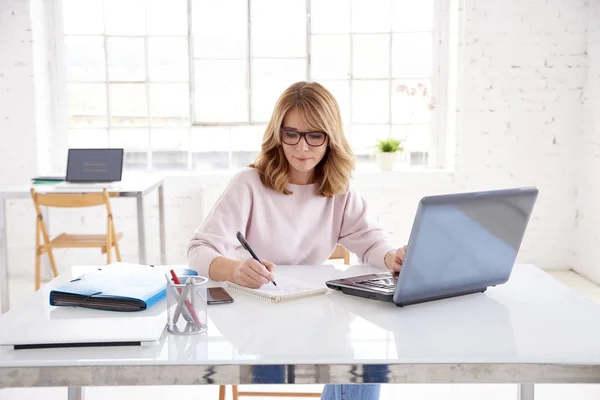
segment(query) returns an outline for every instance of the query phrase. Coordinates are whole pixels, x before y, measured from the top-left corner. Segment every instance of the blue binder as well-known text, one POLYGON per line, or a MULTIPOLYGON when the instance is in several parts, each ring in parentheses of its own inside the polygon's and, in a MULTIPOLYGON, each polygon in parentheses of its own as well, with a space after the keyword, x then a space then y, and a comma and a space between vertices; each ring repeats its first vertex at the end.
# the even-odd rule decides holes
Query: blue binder
MULTIPOLYGON (((58 288, 51 291, 49 296, 50 306, 70 306, 115 311, 141 311, 151 307, 166 297, 166 280, 165 275, 171 268, 119 263, 114 263, 83 275, 58 288)), ((180 277, 197 276, 197 271, 185 268, 174 268, 175 273, 180 277)))

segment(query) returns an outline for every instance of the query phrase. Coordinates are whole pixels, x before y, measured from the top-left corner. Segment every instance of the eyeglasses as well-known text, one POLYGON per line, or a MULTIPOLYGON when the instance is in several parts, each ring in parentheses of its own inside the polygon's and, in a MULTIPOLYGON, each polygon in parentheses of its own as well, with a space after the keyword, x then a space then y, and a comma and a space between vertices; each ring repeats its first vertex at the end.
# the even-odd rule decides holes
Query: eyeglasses
POLYGON ((318 147, 324 144, 328 134, 321 132, 299 132, 295 130, 287 128, 283 128, 280 130, 281 134, 281 138, 282 142, 288 145, 297 145, 303 137, 309 146, 318 147))

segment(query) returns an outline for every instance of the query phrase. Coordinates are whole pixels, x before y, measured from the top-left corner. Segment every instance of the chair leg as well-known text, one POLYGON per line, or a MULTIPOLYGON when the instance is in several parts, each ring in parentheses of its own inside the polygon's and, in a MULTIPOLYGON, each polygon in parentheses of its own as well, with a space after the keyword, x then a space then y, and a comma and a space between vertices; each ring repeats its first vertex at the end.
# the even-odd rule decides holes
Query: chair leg
POLYGON ((110 246, 106 248, 107 252, 106 250, 107 258, 107 265, 111 263, 112 254, 111 256, 111 254, 112 250, 110 246))
POLYGON ((39 290, 40 286, 40 261, 41 256, 40 251, 39 249, 36 249, 35 271, 35 291, 39 290))
POLYGON ((226 393, 226 389, 224 385, 220 385, 219 388, 219 400, 225 400, 226 393))
POLYGON ((236 385, 232 385, 232 399, 235 400, 239 400, 238 393, 238 386, 236 385))
POLYGON ((52 270, 54 277, 58 277, 58 273, 56 263, 51 248, 49 248, 48 251, 48 255, 50 262, 52 270))
POLYGON ((121 258, 120 251, 118 243, 118 241, 115 241, 114 245, 116 256, 117 261, 120 262, 121 262, 121 258))

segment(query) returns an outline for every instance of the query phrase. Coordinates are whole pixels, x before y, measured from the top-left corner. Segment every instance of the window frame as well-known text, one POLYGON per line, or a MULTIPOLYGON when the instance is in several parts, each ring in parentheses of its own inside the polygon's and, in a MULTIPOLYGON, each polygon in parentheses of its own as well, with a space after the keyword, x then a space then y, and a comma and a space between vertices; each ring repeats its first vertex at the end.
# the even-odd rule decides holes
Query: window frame
MULTIPOLYGON (((80 128, 67 126, 66 135, 72 130, 86 130, 97 129, 106 131, 109 144, 111 130, 120 129, 132 130, 141 129, 148 132, 148 143, 145 151, 147 157, 146 170, 153 171, 153 160, 152 131, 164 129, 152 126, 150 107, 150 83, 177 83, 179 82, 152 81, 149 76, 149 38, 185 38, 187 42, 187 53, 188 81, 181 81, 188 84, 189 116, 189 124, 174 129, 187 130, 188 147, 184 150, 187 154, 187 170, 193 170, 193 159, 192 138, 194 128, 207 127, 265 126, 265 121, 253 121, 252 80, 252 37, 251 26, 252 0, 246 0, 247 14, 247 35, 246 64, 248 76, 247 83, 248 109, 247 122, 203 122, 197 121, 195 110, 195 94, 196 86, 194 68, 194 46, 192 0, 186 0, 187 10, 187 35, 154 35, 146 33, 145 35, 108 35, 104 24, 104 33, 100 35, 65 34, 62 28, 61 39, 64 43, 65 37, 103 37, 105 78, 103 81, 71 81, 65 76, 65 85, 73 83, 100 83, 106 86, 106 126, 97 128, 80 128), (111 126, 111 104, 109 72, 108 41, 112 37, 141 37, 144 41, 144 57, 145 77, 144 81, 118 81, 118 84, 143 83, 145 87, 146 125, 142 127, 127 127, 111 126)), ((393 36, 399 34, 416 32, 394 32, 391 25, 389 31, 373 32, 372 34, 389 34, 389 72, 387 78, 355 78, 353 68, 354 37, 365 33, 351 32, 337 35, 349 35, 349 75, 347 79, 327 79, 331 81, 349 81, 350 119, 345 122, 346 134, 351 141, 353 126, 368 125, 380 125, 388 127, 388 135, 392 134, 394 126, 413 125, 418 124, 394 124, 392 120, 393 108, 393 81, 401 78, 393 76, 392 66, 393 36), (389 123, 360 123, 352 122, 353 83, 361 80, 387 80, 389 93, 388 103, 389 109, 389 123)), ((427 168, 439 169, 449 167, 446 152, 448 128, 447 118, 449 67, 448 63, 449 45, 449 4, 443 0, 434 0, 434 21, 432 35, 432 59, 431 94, 435 101, 435 108, 431 110, 430 137, 427 168)), ((314 35, 329 35, 325 33, 311 33, 311 20, 312 0, 305 0, 306 42, 306 53, 304 58, 306 62, 306 80, 312 80, 311 61, 312 55, 311 44, 314 35)), ((228 146, 228 169, 232 169, 232 146, 228 146)), ((350 9, 350 18, 352 18, 352 0, 348 0, 350 9)), ((103 12, 106 10, 105 1, 101 0, 103 12)), ((62 5, 62 0, 55 0, 62 5)))

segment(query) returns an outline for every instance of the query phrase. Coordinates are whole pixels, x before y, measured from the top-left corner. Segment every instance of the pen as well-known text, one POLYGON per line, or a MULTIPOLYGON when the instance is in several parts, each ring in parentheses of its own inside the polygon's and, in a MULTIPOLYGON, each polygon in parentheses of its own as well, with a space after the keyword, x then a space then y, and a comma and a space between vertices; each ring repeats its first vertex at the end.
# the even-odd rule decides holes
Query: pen
MULTIPOLYGON (((180 312, 184 317, 187 322, 193 322, 193 320, 186 307, 181 307, 181 311, 180 312)), ((173 293, 176 297, 181 300, 182 297, 179 297, 180 293, 176 287, 172 287, 173 291, 173 293)), ((177 323, 179 316, 180 315, 176 315, 177 313, 177 307, 179 307, 179 300, 176 306, 176 311, 174 315, 174 321, 172 322, 177 323)), ((165 277, 167 281, 167 288, 169 287, 168 286, 171 282, 171 280, 165 272, 165 277)), ((185 289, 183 290, 187 289, 187 285, 185 289)))
MULTIPOLYGON (((202 325, 195 312, 191 303, 188 299, 185 299, 184 303, 190 313, 192 317, 194 322, 198 328, 202 328, 202 325)), ((175 270, 170 270, 171 275, 174 283, 177 284, 181 284, 181 283, 178 277, 174 271, 175 270)), ((180 294, 181 296, 181 291, 178 290, 180 294)))
POLYGON ((189 291, 191 287, 192 280, 189 276, 186 282, 185 286, 181 291, 181 293, 178 293, 179 297, 177 301, 177 304, 174 313, 173 322, 176 324, 182 312, 185 308, 184 306, 184 302, 187 297, 189 291))
MULTIPOLYGON (((238 231, 236 235, 237 238, 245 249, 249 252, 254 259, 262 265, 264 266, 252 249, 244 237, 242 233, 238 231)), ((274 280, 270 281, 276 286, 277 286, 276 282, 274 280)))

